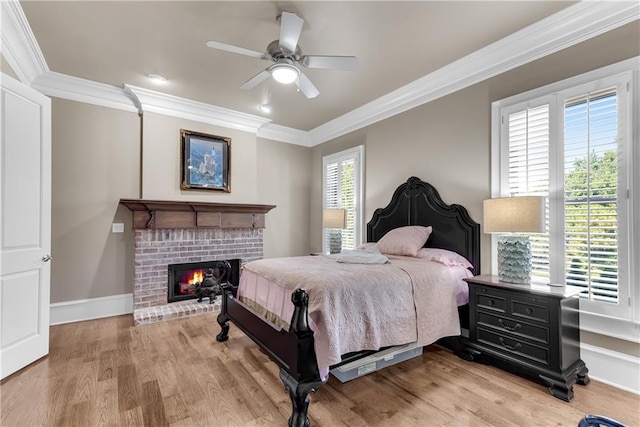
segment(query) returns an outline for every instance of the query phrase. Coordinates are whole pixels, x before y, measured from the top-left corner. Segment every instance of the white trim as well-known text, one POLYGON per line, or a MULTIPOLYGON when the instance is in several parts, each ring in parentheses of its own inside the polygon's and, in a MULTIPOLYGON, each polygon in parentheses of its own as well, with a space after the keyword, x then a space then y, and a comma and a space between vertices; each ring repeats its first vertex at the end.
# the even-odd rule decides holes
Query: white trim
POLYGON ((109 85, 63 74, 55 72, 47 72, 36 77, 30 86, 48 96, 60 98, 137 113, 138 109, 134 104, 134 102, 124 89, 109 85))
POLYGON ((594 333, 640 344, 640 323, 597 314, 595 313, 580 311, 580 329, 586 331, 594 333))
POLYGON ((640 18, 640 7, 635 2, 587 2, 583 1, 569 7, 439 69, 407 85, 311 130, 310 134, 314 145, 330 140, 429 102, 487 79, 599 35, 640 18))
POLYGON ((1 0, 1 6, 0 13, 2 21, 0 27, 2 30, 2 54, 18 77, 24 83, 29 84, 39 75, 48 72, 49 68, 32 31, 19 1, 15 0, 1 0))
POLYGON ((589 375, 591 379, 595 380, 638 395, 640 395, 640 358, 587 344, 581 343, 581 358, 585 363, 589 371, 589 375))
MULTIPOLYGON (((322 198, 321 203, 323 208, 325 207, 326 185, 326 168, 328 163, 335 162, 339 162, 346 159, 354 159, 357 167, 356 175, 356 193, 355 202, 356 220, 355 229, 356 247, 363 243, 363 238, 366 234, 364 231, 365 226, 364 217, 364 180, 365 158, 365 145, 359 145, 354 147, 323 156, 322 163, 322 198)), ((328 253, 328 248, 326 248, 326 241, 323 227, 323 253, 328 253)))
MULTIPOLYGON (((270 124, 261 129, 269 120, 259 117, 151 91, 146 94, 137 94, 145 97, 144 110, 257 133, 261 137, 312 147, 434 100, 479 82, 616 28, 640 18, 640 7, 634 2, 584 2, 579 2, 423 77, 403 87, 315 128, 308 132, 301 130, 270 124)), ((25 82, 30 83, 42 74, 46 74, 49 70, 18 0, 2 1, 2 32, 3 54, 20 79, 25 82)), ((63 79, 58 76, 55 80, 48 75, 39 81, 51 95, 131 111, 128 104, 111 98, 120 98, 109 85, 91 87, 84 82, 73 78, 63 79), (79 95, 87 88, 91 93, 86 98, 79 95), (71 88, 71 82, 80 83, 80 88, 71 88), (105 89, 105 94, 101 96, 99 88, 105 89), (56 88, 55 83, 60 83, 64 87, 56 88)))
POLYGON ((263 138, 309 147, 313 146, 308 132, 271 123, 267 123, 258 129, 257 136, 263 138))
POLYGON ((62 324, 114 316, 133 313, 133 293, 94 298, 54 303, 50 304, 50 325, 62 324))
POLYGON ((496 101, 491 105, 495 105, 499 108, 532 100, 540 97, 550 95, 573 87, 590 83, 593 81, 609 77, 615 74, 626 73, 633 71, 638 71, 640 68, 640 56, 631 58, 571 77, 540 87, 496 101))
POLYGON ((125 84, 125 90, 136 97, 142 112, 151 112, 230 128, 257 134, 259 128, 271 121, 265 118, 228 109, 163 93, 125 84))

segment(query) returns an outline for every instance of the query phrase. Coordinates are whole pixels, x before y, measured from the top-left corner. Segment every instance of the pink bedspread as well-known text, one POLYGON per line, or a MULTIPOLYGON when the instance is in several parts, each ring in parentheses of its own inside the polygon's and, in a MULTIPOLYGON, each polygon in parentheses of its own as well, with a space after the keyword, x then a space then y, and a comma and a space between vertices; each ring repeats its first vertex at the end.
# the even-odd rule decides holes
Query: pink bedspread
POLYGON ((326 367, 340 362, 342 354, 357 351, 416 342, 421 346, 431 344, 439 338, 461 334, 457 308, 460 296, 460 269, 453 269, 437 263, 415 258, 390 256, 391 263, 379 265, 340 264, 331 256, 310 256, 305 257, 280 258, 254 261, 246 264, 240 278, 238 296, 241 301, 265 308, 270 312, 270 321, 280 318, 288 323, 293 311, 293 305, 290 300, 292 291, 302 287, 309 293, 309 315, 315 339, 315 346, 319 367, 326 367))

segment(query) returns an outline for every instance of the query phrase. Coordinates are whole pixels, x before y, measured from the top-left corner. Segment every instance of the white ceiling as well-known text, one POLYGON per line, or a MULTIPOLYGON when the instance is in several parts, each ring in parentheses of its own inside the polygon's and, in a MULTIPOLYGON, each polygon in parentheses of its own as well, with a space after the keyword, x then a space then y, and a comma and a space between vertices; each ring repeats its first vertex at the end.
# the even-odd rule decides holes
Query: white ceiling
POLYGON ((326 123, 509 35, 572 4, 558 1, 470 2, 444 1, 378 2, 356 1, 291 2, 147 1, 22 1, 22 8, 48 66, 51 71, 119 87, 127 84, 267 118, 275 124, 307 131, 326 123), (356 55, 360 65, 357 71, 303 70, 321 92, 317 98, 307 99, 292 86, 284 86, 269 80, 251 91, 240 90, 239 86, 270 63, 264 61, 207 48, 206 41, 214 40, 262 52, 268 43, 278 38, 279 26, 275 19, 281 10, 294 12, 305 20, 299 43, 305 54, 330 55, 356 55), (158 73, 170 79, 167 84, 159 87, 145 78, 148 73, 158 73), (276 109, 269 115, 260 112, 257 105, 269 101, 276 109))

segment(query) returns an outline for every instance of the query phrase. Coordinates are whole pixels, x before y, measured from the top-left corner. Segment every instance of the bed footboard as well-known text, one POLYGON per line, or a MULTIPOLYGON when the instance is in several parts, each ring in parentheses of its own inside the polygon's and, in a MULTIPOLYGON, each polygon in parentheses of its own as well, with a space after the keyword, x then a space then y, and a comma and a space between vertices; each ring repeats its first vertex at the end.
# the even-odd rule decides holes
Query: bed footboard
POLYGON ((307 414, 309 405, 308 394, 317 390, 323 383, 320 377, 315 352, 313 332, 309 326, 308 319, 308 293, 303 289, 296 289, 292 295, 292 301, 295 307, 288 331, 274 328, 270 323, 254 314, 236 299, 237 287, 227 284, 223 286, 222 299, 222 308, 217 320, 221 327, 221 331, 215 338, 221 342, 228 340, 229 326, 230 320, 268 354, 270 358, 280 366, 280 378, 289 393, 292 405, 292 413, 288 423, 290 427, 305 427, 310 425, 307 414))

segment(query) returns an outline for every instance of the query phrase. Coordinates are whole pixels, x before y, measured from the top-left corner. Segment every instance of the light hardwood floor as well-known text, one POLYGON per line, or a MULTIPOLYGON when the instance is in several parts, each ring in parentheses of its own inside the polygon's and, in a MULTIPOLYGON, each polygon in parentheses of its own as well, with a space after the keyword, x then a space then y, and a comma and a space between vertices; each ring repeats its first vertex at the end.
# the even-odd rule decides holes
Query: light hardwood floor
MULTIPOLYGON (((232 325, 230 340, 225 343, 216 343, 214 336, 220 331, 213 314, 134 327, 130 315, 51 327, 51 355, 1 382, 1 426, 198 426, 285 426, 290 412, 290 403, 278 376, 278 369, 252 342, 232 325)), ((575 398, 570 404, 554 398, 542 386, 492 367, 463 361, 440 347, 430 345, 421 356, 344 384, 332 378, 312 396, 309 414, 313 426, 575 426, 585 413, 609 415, 631 426, 640 426, 640 397, 594 381, 586 387, 574 386, 575 398)))

